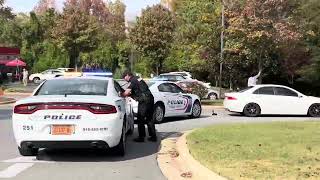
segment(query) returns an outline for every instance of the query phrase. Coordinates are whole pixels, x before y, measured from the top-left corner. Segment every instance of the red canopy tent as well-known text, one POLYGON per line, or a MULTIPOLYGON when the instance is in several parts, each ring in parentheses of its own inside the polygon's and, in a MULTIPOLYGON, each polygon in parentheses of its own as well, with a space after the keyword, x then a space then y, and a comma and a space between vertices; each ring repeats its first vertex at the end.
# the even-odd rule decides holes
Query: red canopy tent
POLYGON ((16 71, 15 78, 20 80, 19 81, 21 80, 21 73, 19 67, 25 67, 26 65, 27 64, 23 61, 19 59, 15 59, 15 60, 10 61, 5 64, 5 66, 10 67, 16 67, 16 71))
POLYGON ((5 64, 5 66, 12 67, 25 67, 26 65, 26 63, 21 60, 17 59, 15 60, 9 61, 9 62, 5 64))

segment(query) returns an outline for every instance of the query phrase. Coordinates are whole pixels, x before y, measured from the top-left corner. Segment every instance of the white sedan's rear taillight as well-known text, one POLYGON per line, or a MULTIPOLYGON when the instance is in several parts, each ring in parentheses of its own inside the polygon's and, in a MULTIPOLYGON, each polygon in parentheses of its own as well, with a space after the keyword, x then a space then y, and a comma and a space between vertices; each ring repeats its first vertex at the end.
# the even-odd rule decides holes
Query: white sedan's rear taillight
POLYGON ((40 103, 36 104, 26 104, 18 105, 14 107, 14 113, 17 114, 32 114, 37 111, 40 110, 58 109, 67 110, 85 110, 89 111, 94 114, 112 114, 117 113, 116 107, 111 105, 102 104, 84 103, 40 103))
POLYGON ((237 98, 229 96, 227 96, 226 99, 229 100, 237 100, 237 98))

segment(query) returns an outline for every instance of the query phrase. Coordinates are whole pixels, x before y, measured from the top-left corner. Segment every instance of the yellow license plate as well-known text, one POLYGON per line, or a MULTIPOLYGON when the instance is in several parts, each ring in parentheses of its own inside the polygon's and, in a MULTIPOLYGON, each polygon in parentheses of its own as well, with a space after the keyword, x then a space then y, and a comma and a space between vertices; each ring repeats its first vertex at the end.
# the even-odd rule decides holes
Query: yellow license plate
POLYGON ((74 133, 74 126, 72 125, 53 125, 51 129, 51 134, 54 135, 70 135, 74 133))

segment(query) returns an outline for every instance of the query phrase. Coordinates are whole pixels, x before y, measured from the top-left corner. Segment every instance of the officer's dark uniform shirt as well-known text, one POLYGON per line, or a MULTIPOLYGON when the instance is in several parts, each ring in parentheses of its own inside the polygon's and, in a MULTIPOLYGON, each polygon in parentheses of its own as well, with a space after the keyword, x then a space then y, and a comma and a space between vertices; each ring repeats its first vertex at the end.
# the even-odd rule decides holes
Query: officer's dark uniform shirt
POLYGON ((139 79, 139 80, 135 77, 133 77, 129 80, 130 84, 128 88, 129 89, 131 89, 131 97, 137 101, 139 102, 143 102, 147 101, 152 98, 153 98, 153 96, 148 86, 145 82, 145 81, 139 79))

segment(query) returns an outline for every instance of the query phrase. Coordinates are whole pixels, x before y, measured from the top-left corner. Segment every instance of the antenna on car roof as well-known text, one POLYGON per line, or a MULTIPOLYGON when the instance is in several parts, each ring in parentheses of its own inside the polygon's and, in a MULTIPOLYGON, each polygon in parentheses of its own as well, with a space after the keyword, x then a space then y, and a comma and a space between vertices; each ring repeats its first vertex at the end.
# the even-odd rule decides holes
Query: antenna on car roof
POLYGON ((65 97, 67 97, 67 94, 65 94, 65 97))

